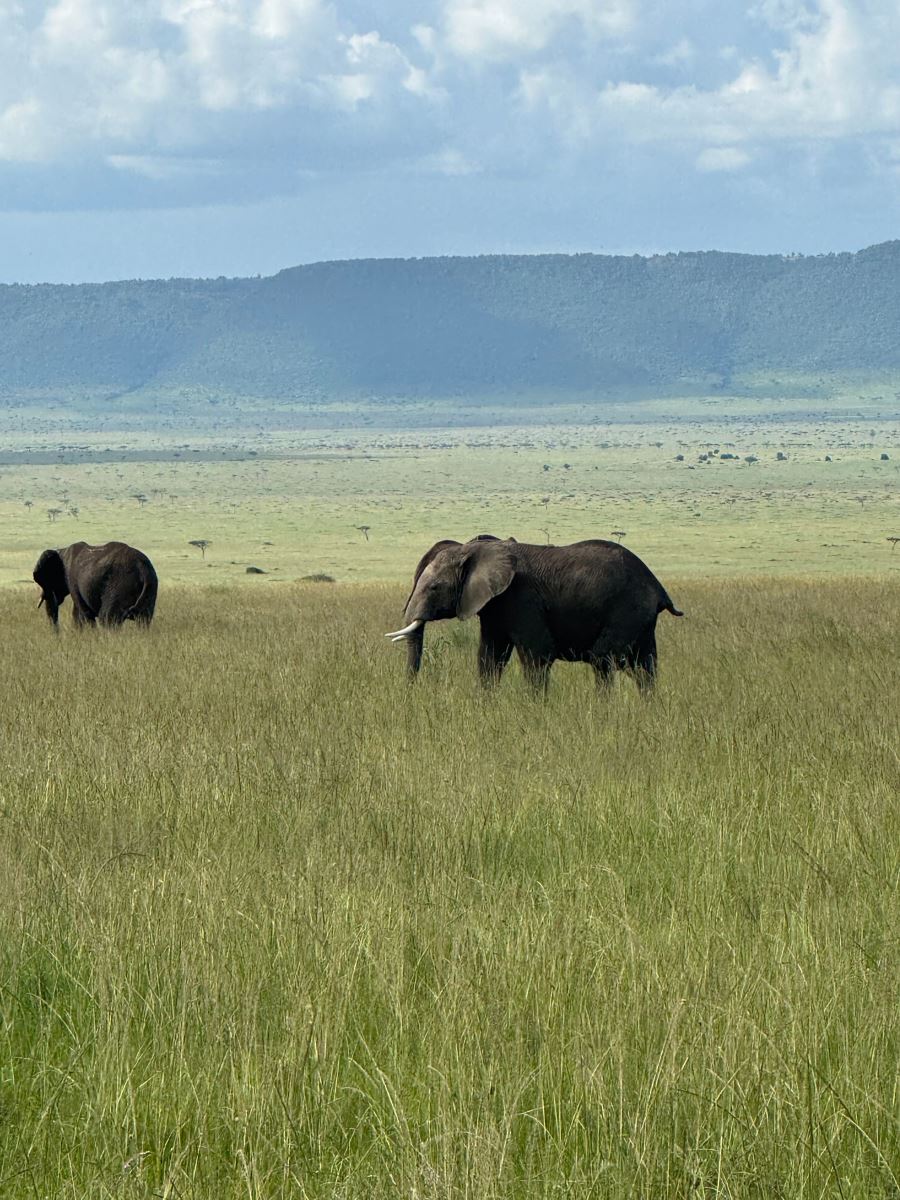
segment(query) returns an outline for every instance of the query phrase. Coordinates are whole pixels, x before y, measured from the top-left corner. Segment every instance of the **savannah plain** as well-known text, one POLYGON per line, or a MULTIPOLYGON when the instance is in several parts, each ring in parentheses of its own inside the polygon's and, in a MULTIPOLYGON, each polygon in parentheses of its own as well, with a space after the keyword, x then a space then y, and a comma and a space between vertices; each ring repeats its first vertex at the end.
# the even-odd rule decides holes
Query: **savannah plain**
POLYGON ((734 397, 558 411, 553 425, 531 410, 459 409, 452 425, 423 407, 414 429, 349 411, 289 414, 226 403, 197 407, 196 419, 109 417, 53 403, 1 410, 0 442, 0 619, 4 628, 0 837, 0 1196, 18 1198, 464 1198, 537 1197, 896 1200, 900 1193, 898 969, 900 806, 900 550, 900 423, 895 390, 774 404, 734 397), (651 566, 687 617, 659 619, 660 685, 648 702, 626 677, 601 697, 587 668, 556 664, 546 702, 528 695, 515 663, 494 694, 483 695, 475 680, 475 622, 428 629, 425 671, 410 688, 402 655, 382 634, 397 627, 415 559, 435 540, 485 532, 537 542, 618 536, 651 566), (75 635, 66 605, 54 638, 29 573, 41 549, 121 537, 148 552, 161 577, 152 629, 75 635))

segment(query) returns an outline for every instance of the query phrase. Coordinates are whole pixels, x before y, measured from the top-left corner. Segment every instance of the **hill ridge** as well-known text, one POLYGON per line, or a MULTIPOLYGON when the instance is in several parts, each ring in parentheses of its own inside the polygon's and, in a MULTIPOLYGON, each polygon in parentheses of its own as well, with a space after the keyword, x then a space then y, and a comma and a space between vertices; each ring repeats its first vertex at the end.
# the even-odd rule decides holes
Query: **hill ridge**
POLYGON ((129 280, 82 284, 0 284, 0 395, 27 389, 79 389, 99 397, 170 388, 289 400, 522 395, 526 392, 551 392, 557 396, 674 389, 710 391, 762 373, 806 375, 900 370, 900 240, 861 249, 816 255, 752 254, 719 250, 681 251, 653 255, 547 254, 332 260, 285 267, 273 275, 244 278, 129 280))

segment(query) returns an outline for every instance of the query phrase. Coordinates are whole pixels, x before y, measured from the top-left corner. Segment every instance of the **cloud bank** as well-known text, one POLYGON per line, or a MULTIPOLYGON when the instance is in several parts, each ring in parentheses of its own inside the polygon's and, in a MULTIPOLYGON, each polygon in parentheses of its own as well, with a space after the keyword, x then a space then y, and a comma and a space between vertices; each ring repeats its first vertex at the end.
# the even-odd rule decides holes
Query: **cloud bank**
POLYGON ((894 170, 900 141, 900 9, 874 0, 763 0, 734 19, 712 5, 627 0, 435 0, 423 6, 399 0, 381 28, 373 27, 376 8, 315 0, 22 0, 0 7, 0 165, 101 169, 133 174, 163 201, 194 179, 200 192, 233 189, 241 172, 259 171, 261 190, 277 192, 315 172, 402 169, 440 173, 528 170, 557 153, 568 161, 604 150, 656 146, 679 150, 695 170, 708 173, 751 169, 765 147, 791 145, 801 152, 846 139, 867 139, 873 167, 894 170))
MULTIPOLYGON (((309 257, 506 249, 649 250, 720 245, 746 249, 844 248, 895 235, 900 219, 900 7, 880 0, 753 0, 744 6, 693 0, 0 0, 0 242, 11 263, 20 252, 17 230, 38 230, 31 217, 69 214, 82 238, 104 246, 109 213, 160 213, 160 220, 118 240, 144 239, 158 261, 175 225, 161 214, 194 213, 169 270, 194 272, 224 261, 241 270, 309 257), (237 253, 249 227, 271 247, 266 255, 237 253), (298 233, 292 245, 275 244, 273 213, 298 233), (219 229, 202 264, 193 255, 199 231, 219 229), (226 207, 246 215, 256 205, 256 223, 205 216, 226 207)), ((135 251, 105 267, 103 253, 67 270, 120 273, 148 269, 135 251)), ((23 270, 48 273, 54 262, 36 245, 23 270)), ((67 252, 61 224, 55 254, 67 252)))

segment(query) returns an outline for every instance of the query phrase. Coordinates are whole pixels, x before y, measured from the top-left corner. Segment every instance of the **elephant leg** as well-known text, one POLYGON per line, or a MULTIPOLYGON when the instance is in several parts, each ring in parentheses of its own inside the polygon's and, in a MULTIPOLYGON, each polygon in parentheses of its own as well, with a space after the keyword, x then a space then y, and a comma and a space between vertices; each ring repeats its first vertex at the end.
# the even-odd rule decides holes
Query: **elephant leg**
POLYGON ((611 656, 607 655, 592 661, 598 692, 604 694, 609 691, 614 682, 615 663, 611 656))
POLYGON ((478 666, 480 681, 486 688, 498 682, 512 654, 513 644, 507 637, 489 635, 482 628, 478 657, 478 666))
POLYGON ((96 619, 94 613, 83 600, 75 590, 71 594, 73 606, 73 621, 75 626, 79 628, 83 628, 94 624, 96 619))
POLYGON ((637 643, 628 657, 629 665, 639 689, 643 695, 649 695, 652 691, 655 683, 657 668, 657 653, 655 632, 652 630, 637 643))
POLYGON ((542 696, 546 696, 548 689, 550 668, 554 659, 525 651, 520 648, 519 655, 526 681, 535 693, 542 696))
POLYGON ((104 601, 101 606, 98 616, 98 620, 101 626, 108 628, 118 627, 124 624, 124 617, 121 604, 111 601, 110 602, 104 601))

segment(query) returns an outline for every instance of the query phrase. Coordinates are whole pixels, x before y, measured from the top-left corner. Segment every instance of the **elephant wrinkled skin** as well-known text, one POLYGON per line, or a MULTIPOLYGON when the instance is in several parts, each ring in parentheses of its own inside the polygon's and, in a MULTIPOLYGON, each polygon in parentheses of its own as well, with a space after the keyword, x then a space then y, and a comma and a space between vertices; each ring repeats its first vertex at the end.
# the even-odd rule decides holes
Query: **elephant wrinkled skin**
POLYGON ((408 642, 408 670, 415 675, 421 664, 425 624, 429 621, 478 615, 482 626, 478 660, 480 678, 486 685, 499 679, 515 648, 529 682, 537 689, 546 689, 551 664, 556 660, 586 662, 593 666, 599 684, 609 684, 616 669, 630 670, 643 691, 652 685, 657 671, 656 620, 663 610, 681 616, 660 582, 638 557, 618 543, 600 540, 581 541, 568 546, 541 546, 483 537, 463 544, 446 540, 437 543, 420 559, 404 615, 405 626, 390 637, 408 642))
POLYGON ((45 604, 49 618, 54 626, 58 626, 58 611, 66 596, 72 595, 73 619, 76 627, 98 623, 105 626, 118 626, 130 619, 148 626, 154 613, 158 584, 156 572, 148 557, 140 551, 122 542, 111 542, 98 546, 78 542, 64 548, 44 550, 34 568, 33 577, 42 590, 41 604, 45 604))

